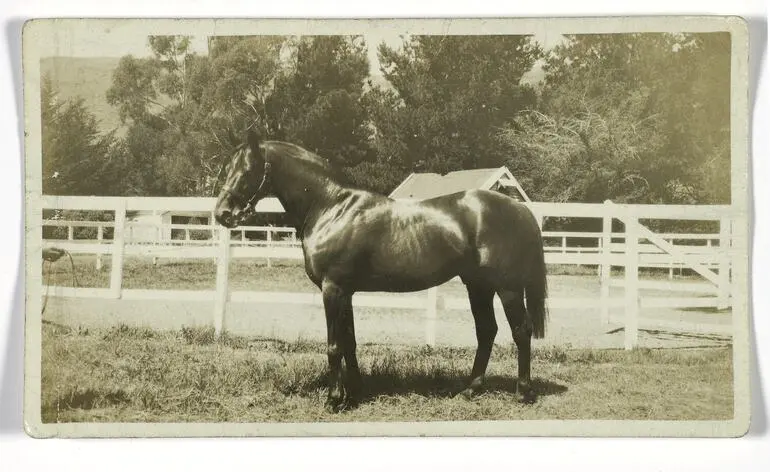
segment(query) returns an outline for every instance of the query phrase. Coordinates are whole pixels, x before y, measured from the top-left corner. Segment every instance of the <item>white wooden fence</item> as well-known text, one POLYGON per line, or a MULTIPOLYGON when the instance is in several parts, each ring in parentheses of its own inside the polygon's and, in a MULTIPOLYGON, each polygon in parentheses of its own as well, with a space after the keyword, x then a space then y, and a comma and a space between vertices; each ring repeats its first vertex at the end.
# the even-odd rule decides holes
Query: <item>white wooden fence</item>
MULTIPOLYGON (((663 206, 600 204, 561 204, 532 202, 529 206, 541 222, 550 217, 602 218, 603 232, 544 232, 547 264, 597 266, 601 286, 599 299, 548 299, 549 307, 598 307, 603 322, 610 322, 610 307, 625 307, 625 346, 630 349, 637 344, 640 306, 675 307, 730 306, 732 289, 730 275, 733 215, 729 206, 663 206), (638 222, 645 219, 719 221, 719 234, 655 234, 638 222), (707 284, 639 280, 639 268, 668 268, 671 276, 674 267, 691 269, 706 280, 707 284), (708 297, 639 297, 642 289, 689 291, 712 295, 708 297), (610 298, 611 286, 625 287, 625 296, 621 299, 610 298), (567 244, 573 238, 594 241, 594 245, 576 246, 567 244), (624 279, 612 279, 612 267, 624 267, 624 279), (612 233, 612 222, 615 218, 624 224, 624 232, 612 233), (705 245, 674 244, 686 240, 708 241, 705 245), (553 239, 561 241, 557 246, 549 244, 553 239)), ((109 289, 50 287, 47 292, 56 296, 104 298, 214 300, 213 324, 218 334, 227 328, 223 325, 228 302, 263 302, 322 305, 320 294, 302 293, 243 292, 229 290, 228 277, 230 260, 234 258, 275 258, 302 259, 302 252, 292 228, 248 227, 231 230, 215 225, 163 225, 186 231, 184 240, 160 240, 149 243, 127 243, 125 235, 136 223, 126 222, 126 212, 134 210, 193 211, 211 211, 215 204, 214 198, 176 198, 62 197, 46 196, 42 207, 46 210, 98 210, 114 212, 114 221, 67 221, 60 219, 42 221, 43 226, 67 227, 67 240, 44 240, 44 247, 58 247, 75 254, 96 254, 97 268, 101 268, 101 255, 108 254, 112 257, 109 289), (181 258, 213 258, 217 260, 216 287, 213 291, 122 289, 124 255, 181 258), (96 239, 79 240, 74 238, 74 229, 79 227, 97 227, 96 239), (251 230, 267 233, 264 241, 247 241, 243 236, 251 230), (191 240, 189 231, 210 231, 211 239, 191 240), (104 237, 106 228, 113 228, 113 238, 104 237), (243 235, 240 241, 231 239, 234 233, 243 235)), ((355 306, 419 309, 425 310, 425 337, 427 345, 435 345, 435 327, 439 305, 445 309, 469 309, 467 298, 438 297, 437 288, 426 290, 426 297, 366 294, 357 294, 354 299, 355 306)), ((276 202, 262 201, 257 211, 276 211, 276 202)))

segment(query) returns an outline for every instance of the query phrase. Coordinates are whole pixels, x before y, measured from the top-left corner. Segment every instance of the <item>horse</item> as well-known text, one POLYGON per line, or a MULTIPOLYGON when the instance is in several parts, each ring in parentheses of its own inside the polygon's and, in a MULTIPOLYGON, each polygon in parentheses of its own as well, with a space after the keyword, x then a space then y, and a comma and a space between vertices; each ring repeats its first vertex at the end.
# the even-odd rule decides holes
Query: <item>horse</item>
POLYGON ((226 228, 234 228, 251 215, 258 201, 271 194, 280 201, 301 242, 307 276, 321 291, 326 320, 329 384, 326 409, 336 412, 357 406, 361 400, 363 385, 357 358, 352 297, 355 292, 408 292, 425 290, 459 277, 467 289, 478 343, 468 385, 459 394, 469 398, 481 389, 497 330, 493 304, 494 294, 500 297, 517 348, 518 374, 516 389, 517 401, 534 402, 536 396, 530 379, 531 339, 545 336, 547 287, 542 234, 536 219, 526 206, 501 193, 482 190, 464 191, 416 202, 396 200, 347 185, 340 171, 325 159, 297 145, 280 141, 264 141, 253 129, 248 132, 220 173, 224 178, 214 212, 217 222, 226 228))

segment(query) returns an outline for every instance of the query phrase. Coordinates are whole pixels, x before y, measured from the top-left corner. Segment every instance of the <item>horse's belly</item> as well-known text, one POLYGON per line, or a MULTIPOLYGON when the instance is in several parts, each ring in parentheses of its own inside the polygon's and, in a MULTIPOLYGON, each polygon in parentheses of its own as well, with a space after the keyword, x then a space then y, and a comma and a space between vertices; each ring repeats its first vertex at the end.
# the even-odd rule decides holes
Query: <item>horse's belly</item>
POLYGON ((464 259, 463 253, 434 250, 407 253, 401 252, 394 248, 390 248, 380 252, 377 257, 372 258, 370 272, 362 277, 360 290, 375 291, 398 291, 403 292, 424 290, 443 283, 458 275, 462 270, 464 259))
POLYGON ((402 274, 393 275, 379 274, 372 274, 355 282, 355 291, 374 292, 415 292, 425 290, 442 284, 452 279, 456 274, 440 277, 431 276, 433 277, 416 278, 406 276, 402 274))

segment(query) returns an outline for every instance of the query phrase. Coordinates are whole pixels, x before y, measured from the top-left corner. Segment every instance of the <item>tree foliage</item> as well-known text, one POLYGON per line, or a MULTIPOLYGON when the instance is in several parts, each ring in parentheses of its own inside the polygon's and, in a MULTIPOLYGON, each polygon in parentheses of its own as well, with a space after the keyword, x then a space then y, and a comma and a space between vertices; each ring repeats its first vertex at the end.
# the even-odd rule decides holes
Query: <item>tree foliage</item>
POLYGON ((232 153, 233 143, 228 134, 255 126, 269 137, 295 142, 334 160, 343 167, 355 165, 368 156, 367 114, 361 103, 369 67, 364 44, 360 38, 339 36, 290 38, 277 36, 225 37, 210 38, 210 54, 205 57, 191 53, 189 37, 150 37, 149 43, 154 55, 143 59, 123 57, 115 73, 106 99, 120 110, 121 118, 129 127, 126 146, 135 163, 135 176, 143 193, 150 195, 194 195, 209 194, 215 190, 217 173, 224 159, 232 153))
POLYGON ((295 142, 337 163, 355 185, 387 193, 412 172, 447 172, 461 169, 508 166, 534 200, 599 202, 606 199, 642 203, 725 203, 730 201, 730 38, 728 34, 642 34, 573 35, 549 51, 544 51, 528 36, 415 36, 404 39, 400 47, 378 46, 382 82, 373 80, 367 55, 368 47, 362 36, 246 36, 209 38, 207 56, 192 52, 190 38, 182 36, 150 36, 151 57, 122 57, 106 99, 117 109, 126 131, 120 138, 102 131, 81 100, 60 101, 47 81, 41 88, 45 193, 165 195, 212 195, 220 166, 233 152, 232 135, 254 126, 269 138, 295 142), (533 69, 543 68, 543 81, 533 87, 522 78, 533 69))
POLYGON ((366 44, 360 36, 320 36, 292 38, 288 45, 290 56, 287 65, 276 78, 275 88, 266 105, 271 134, 276 138, 297 143, 331 160, 344 168, 354 166, 369 156, 367 113, 363 103, 364 89, 369 73, 366 44))
POLYGON ((123 57, 113 75, 113 84, 107 93, 107 101, 117 107, 122 121, 130 127, 124 144, 134 164, 132 178, 136 192, 147 195, 199 195, 207 191, 207 182, 200 169, 211 169, 210 140, 202 123, 207 120, 208 111, 201 106, 207 85, 208 59, 190 52, 190 41, 188 37, 151 36, 148 41, 154 56, 146 58, 123 57))
POLYGON ((642 203, 726 203, 729 199, 729 36, 716 34, 700 35, 646 34, 571 35, 566 43, 555 48, 546 60, 544 85, 537 109, 520 114, 501 134, 502 140, 511 146, 510 166, 537 198, 546 200, 599 202, 605 199, 642 203))
POLYGON ((527 36, 416 36, 405 42, 399 50, 383 46, 379 49, 381 68, 392 89, 378 92, 377 100, 372 101, 371 117, 376 134, 378 157, 408 172, 417 170, 443 173, 454 170, 502 165, 504 150, 495 138, 497 129, 521 110, 535 105, 535 94, 533 88, 521 84, 521 78, 533 65, 541 51, 527 36))
POLYGON ((102 133, 96 120, 86 107, 82 99, 61 101, 49 78, 45 77, 41 89, 42 161, 42 188, 45 195, 115 195, 121 193, 121 174, 126 164, 121 158, 120 147, 112 133, 102 133))

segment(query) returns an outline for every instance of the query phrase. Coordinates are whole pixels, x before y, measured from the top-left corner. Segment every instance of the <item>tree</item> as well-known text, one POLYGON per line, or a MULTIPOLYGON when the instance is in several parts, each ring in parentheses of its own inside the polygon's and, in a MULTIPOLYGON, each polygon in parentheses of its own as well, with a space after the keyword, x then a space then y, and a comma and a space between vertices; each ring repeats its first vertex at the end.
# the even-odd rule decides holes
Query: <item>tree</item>
POLYGON ((61 110, 62 106, 59 102, 51 81, 49 77, 43 77, 41 88, 41 126, 42 164, 43 178, 42 176, 43 191, 46 195, 55 193, 54 187, 59 183, 55 180, 58 178, 57 169, 60 165, 59 158, 54 152, 56 145, 57 132, 54 128, 61 110))
POLYGON ((571 35, 567 41, 550 52, 545 64, 545 80, 536 112, 530 110, 519 115, 501 134, 502 141, 511 146, 513 158, 508 163, 516 175, 522 175, 536 197, 549 200, 598 202, 608 198, 637 203, 724 203, 729 196, 729 36, 720 34, 640 34, 571 35))
POLYGON ((207 58, 198 56, 190 51, 190 39, 183 36, 150 36, 149 43, 154 57, 138 59, 129 55, 122 58, 113 75, 113 83, 107 94, 107 101, 118 108, 123 122, 130 126, 124 145, 132 161, 132 174, 136 183, 135 191, 145 195, 199 195, 206 192, 208 183, 204 171, 212 159, 203 123, 208 117, 208 111, 201 106, 210 73, 207 58))
POLYGON ((102 134, 96 120, 86 107, 82 99, 60 100, 49 78, 45 76, 41 88, 41 96, 43 193, 49 195, 118 195, 121 189, 120 174, 123 165, 120 150, 112 133, 102 134))
POLYGON ((402 170, 402 178, 412 171, 429 171, 443 173, 454 170, 502 165, 507 152, 496 137, 497 131, 519 111, 535 104, 535 91, 521 82, 522 75, 530 69, 540 54, 539 48, 527 36, 417 36, 407 39, 398 51, 381 44, 379 51, 382 72, 393 90, 380 90, 370 104, 378 159, 402 170))
POLYGON ((652 162, 661 145, 661 119, 645 115, 646 91, 638 91, 614 107, 608 107, 599 100, 582 100, 582 109, 566 116, 557 114, 549 115, 533 110, 522 112, 510 126, 500 132, 501 140, 510 146, 511 156, 507 165, 535 200, 568 202, 573 201, 601 203, 608 198, 618 202, 638 202, 648 194, 650 185, 646 177, 646 164, 652 162))
POLYGON ((365 46, 359 38, 338 36, 290 38, 274 36, 210 37, 208 57, 200 57, 190 52, 188 39, 183 37, 151 37, 149 42, 155 56, 143 60, 124 56, 115 72, 108 100, 119 109, 123 120, 130 125, 125 143, 135 165, 134 174, 144 195, 194 195, 211 194, 216 188, 216 177, 223 161, 232 155, 234 142, 227 135, 237 134, 248 127, 256 127, 270 138, 287 140, 304 146, 348 168, 366 158, 369 153, 367 115, 362 100, 368 69, 365 46))
POLYGON ((291 54, 287 65, 276 78, 274 91, 266 102, 269 132, 276 138, 297 143, 345 168, 352 167, 370 157, 368 115, 364 103, 366 81, 369 75, 369 66, 366 45, 360 36, 327 36, 309 37, 294 38, 287 46, 291 54))
POLYGON ((282 71, 281 55, 286 41, 285 36, 239 36, 237 37, 212 37, 209 41, 209 56, 211 61, 209 86, 204 93, 206 108, 211 110, 216 118, 217 134, 213 137, 222 143, 226 141, 219 136, 229 129, 242 129, 254 125, 263 130, 268 130, 269 122, 265 103, 274 91, 276 78, 282 71))

